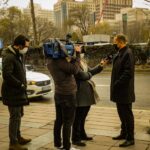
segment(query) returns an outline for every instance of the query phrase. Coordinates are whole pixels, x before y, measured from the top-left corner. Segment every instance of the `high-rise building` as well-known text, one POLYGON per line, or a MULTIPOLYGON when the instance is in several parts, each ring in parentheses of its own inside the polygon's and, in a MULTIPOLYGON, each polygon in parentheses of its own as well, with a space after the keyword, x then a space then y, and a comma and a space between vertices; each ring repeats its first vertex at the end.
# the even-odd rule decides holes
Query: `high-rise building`
POLYGON ((93 0, 94 3, 95 1, 96 11, 96 19, 98 22, 102 20, 114 20, 115 18, 115 14, 120 13, 121 8, 132 7, 132 1, 134 0, 93 0))
POLYGON ((63 27, 66 20, 68 20, 69 16, 69 10, 71 10, 73 8, 84 5, 85 5, 85 3, 88 8, 91 14, 91 16, 93 19, 93 24, 94 22, 94 16, 95 8, 95 4, 89 0, 83 1, 67 0, 58 0, 58 2, 54 5, 55 21, 57 27, 61 27, 61 28, 63 27))
MULTIPOLYGON (((43 9, 41 8, 40 4, 38 4, 34 3, 34 5, 35 17, 45 19, 46 21, 50 21, 54 23, 54 11, 43 9)), ((29 3, 28 7, 23 10, 24 14, 29 15, 31 15, 31 12, 30 5, 29 3)))
POLYGON ((136 28, 134 27, 138 25, 138 29, 141 23, 142 25, 145 24, 145 27, 149 28, 149 32, 150 30, 150 10, 145 8, 123 8, 120 13, 116 15, 116 21, 118 25, 118 30, 119 28, 122 32, 126 32, 127 34, 127 29, 136 28))

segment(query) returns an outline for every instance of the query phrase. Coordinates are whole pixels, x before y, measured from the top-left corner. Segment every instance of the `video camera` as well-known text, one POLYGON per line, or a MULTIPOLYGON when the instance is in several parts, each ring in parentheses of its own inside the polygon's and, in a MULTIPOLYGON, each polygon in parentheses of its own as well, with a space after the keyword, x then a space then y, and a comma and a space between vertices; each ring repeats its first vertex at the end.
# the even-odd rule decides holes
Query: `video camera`
POLYGON ((47 58, 57 59, 61 58, 70 57, 74 55, 74 45, 72 43, 65 40, 57 39, 50 39, 46 41, 43 45, 44 49, 44 53, 47 58))

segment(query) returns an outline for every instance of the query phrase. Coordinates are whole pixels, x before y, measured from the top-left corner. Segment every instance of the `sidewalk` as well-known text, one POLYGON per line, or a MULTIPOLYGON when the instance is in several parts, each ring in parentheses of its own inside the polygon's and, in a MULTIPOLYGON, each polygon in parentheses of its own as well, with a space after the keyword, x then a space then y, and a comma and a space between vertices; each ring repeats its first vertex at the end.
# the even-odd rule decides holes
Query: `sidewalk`
MULTIPOLYGON (((105 107, 101 107, 93 106, 89 114, 87 119, 86 126, 87 132, 95 139, 91 142, 86 142, 87 146, 83 148, 78 148, 82 150, 120 150, 124 149, 129 150, 150 150, 150 136, 146 132, 147 128, 150 124, 149 125, 150 114, 150 110, 134 110, 135 120, 135 137, 136 141, 135 145, 127 148, 119 148, 118 145, 123 141, 112 141, 111 137, 116 135, 119 133, 120 123, 117 113, 115 108, 105 107)), ((25 116, 23 117, 22 124, 21 128, 23 136, 26 137, 32 138, 32 142, 26 146, 31 150, 54 150, 53 143, 53 127, 55 116, 55 111, 54 104, 49 104, 31 103, 30 106, 25 107, 25 116)), ((8 138, 8 114, 7 107, 3 105, 0 100, 0 150, 8 150, 9 139, 8 138)))

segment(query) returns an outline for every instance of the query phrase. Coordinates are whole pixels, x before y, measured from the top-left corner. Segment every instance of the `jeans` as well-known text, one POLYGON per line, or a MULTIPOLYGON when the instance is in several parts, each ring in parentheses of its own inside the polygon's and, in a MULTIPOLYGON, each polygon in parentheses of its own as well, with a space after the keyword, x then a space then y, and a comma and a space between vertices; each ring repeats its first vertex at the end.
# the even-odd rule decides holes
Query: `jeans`
POLYGON ((56 118, 54 125, 54 146, 59 147, 62 145, 61 138, 61 128, 62 130, 63 147, 65 150, 69 150, 71 146, 70 140, 71 132, 71 127, 73 123, 75 114, 76 106, 76 99, 75 94, 73 95, 66 95, 56 94, 56 92, 54 97, 55 99, 56 118))
POLYGON ((18 138, 22 137, 21 136, 20 133, 21 119, 22 115, 23 117, 23 109, 22 105, 21 107, 16 107, 8 106, 9 114, 10 114, 9 123, 9 134, 10 144, 14 144, 18 143, 18 138))

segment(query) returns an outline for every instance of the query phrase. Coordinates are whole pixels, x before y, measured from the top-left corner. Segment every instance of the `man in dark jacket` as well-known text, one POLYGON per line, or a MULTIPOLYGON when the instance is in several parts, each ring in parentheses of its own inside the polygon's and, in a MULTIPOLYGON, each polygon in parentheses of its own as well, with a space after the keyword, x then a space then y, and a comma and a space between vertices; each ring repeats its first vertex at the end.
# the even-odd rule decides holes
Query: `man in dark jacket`
POLYGON ((128 47, 126 44, 127 42, 126 37, 123 35, 117 35, 114 39, 114 41, 116 45, 116 49, 118 49, 118 52, 115 57, 113 61, 113 66, 111 80, 111 101, 115 102, 117 107, 118 114, 120 118, 121 122, 121 132, 119 136, 115 137, 112 138, 115 140, 119 140, 123 139, 127 140, 118 146, 122 147, 126 147, 132 145, 134 145, 134 118, 132 110, 132 102, 136 101, 135 100, 134 85, 134 59, 132 51, 128 47))
POLYGON ((56 119, 54 125, 54 146, 59 148, 62 146, 63 146, 63 150, 71 150, 70 135, 71 137, 71 127, 73 123, 74 119, 75 112, 77 103, 76 101, 76 97, 77 87, 76 82, 74 76, 75 75, 79 72, 79 62, 78 57, 74 62, 70 62, 66 61, 69 59, 65 58, 53 59, 50 58, 49 57, 47 66, 49 71, 53 78, 55 87, 55 93, 54 97, 55 101, 56 117, 56 119), (62 139, 61 136, 61 128, 62 130, 62 139), (63 126, 63 130, 62 128, 63 126), (62 142, 63 140, 63 144, 62 142))
POLYGON ((26 75, 22 57, 27 52, 29 45, 29 41, 25 36, 21 35, 19 35, 14 41, 13 45, 9 46, 2 53, 2 74, 3 78, 2 89, 2 96, 3 104, 8 106, 9 114, 10 114, 9 125, 9 138, 10 140, 9 149, 14 150, 27 150, 27 148, 22 148, 24 147, 20 146, 26 144, 31 141, 31 139, 26 139, 22 137, 20 132, 21 118, 23 115, 23 106, 29 104, 29 102, 27 98, 26 89, 27 86, 26 81, 26 75))

